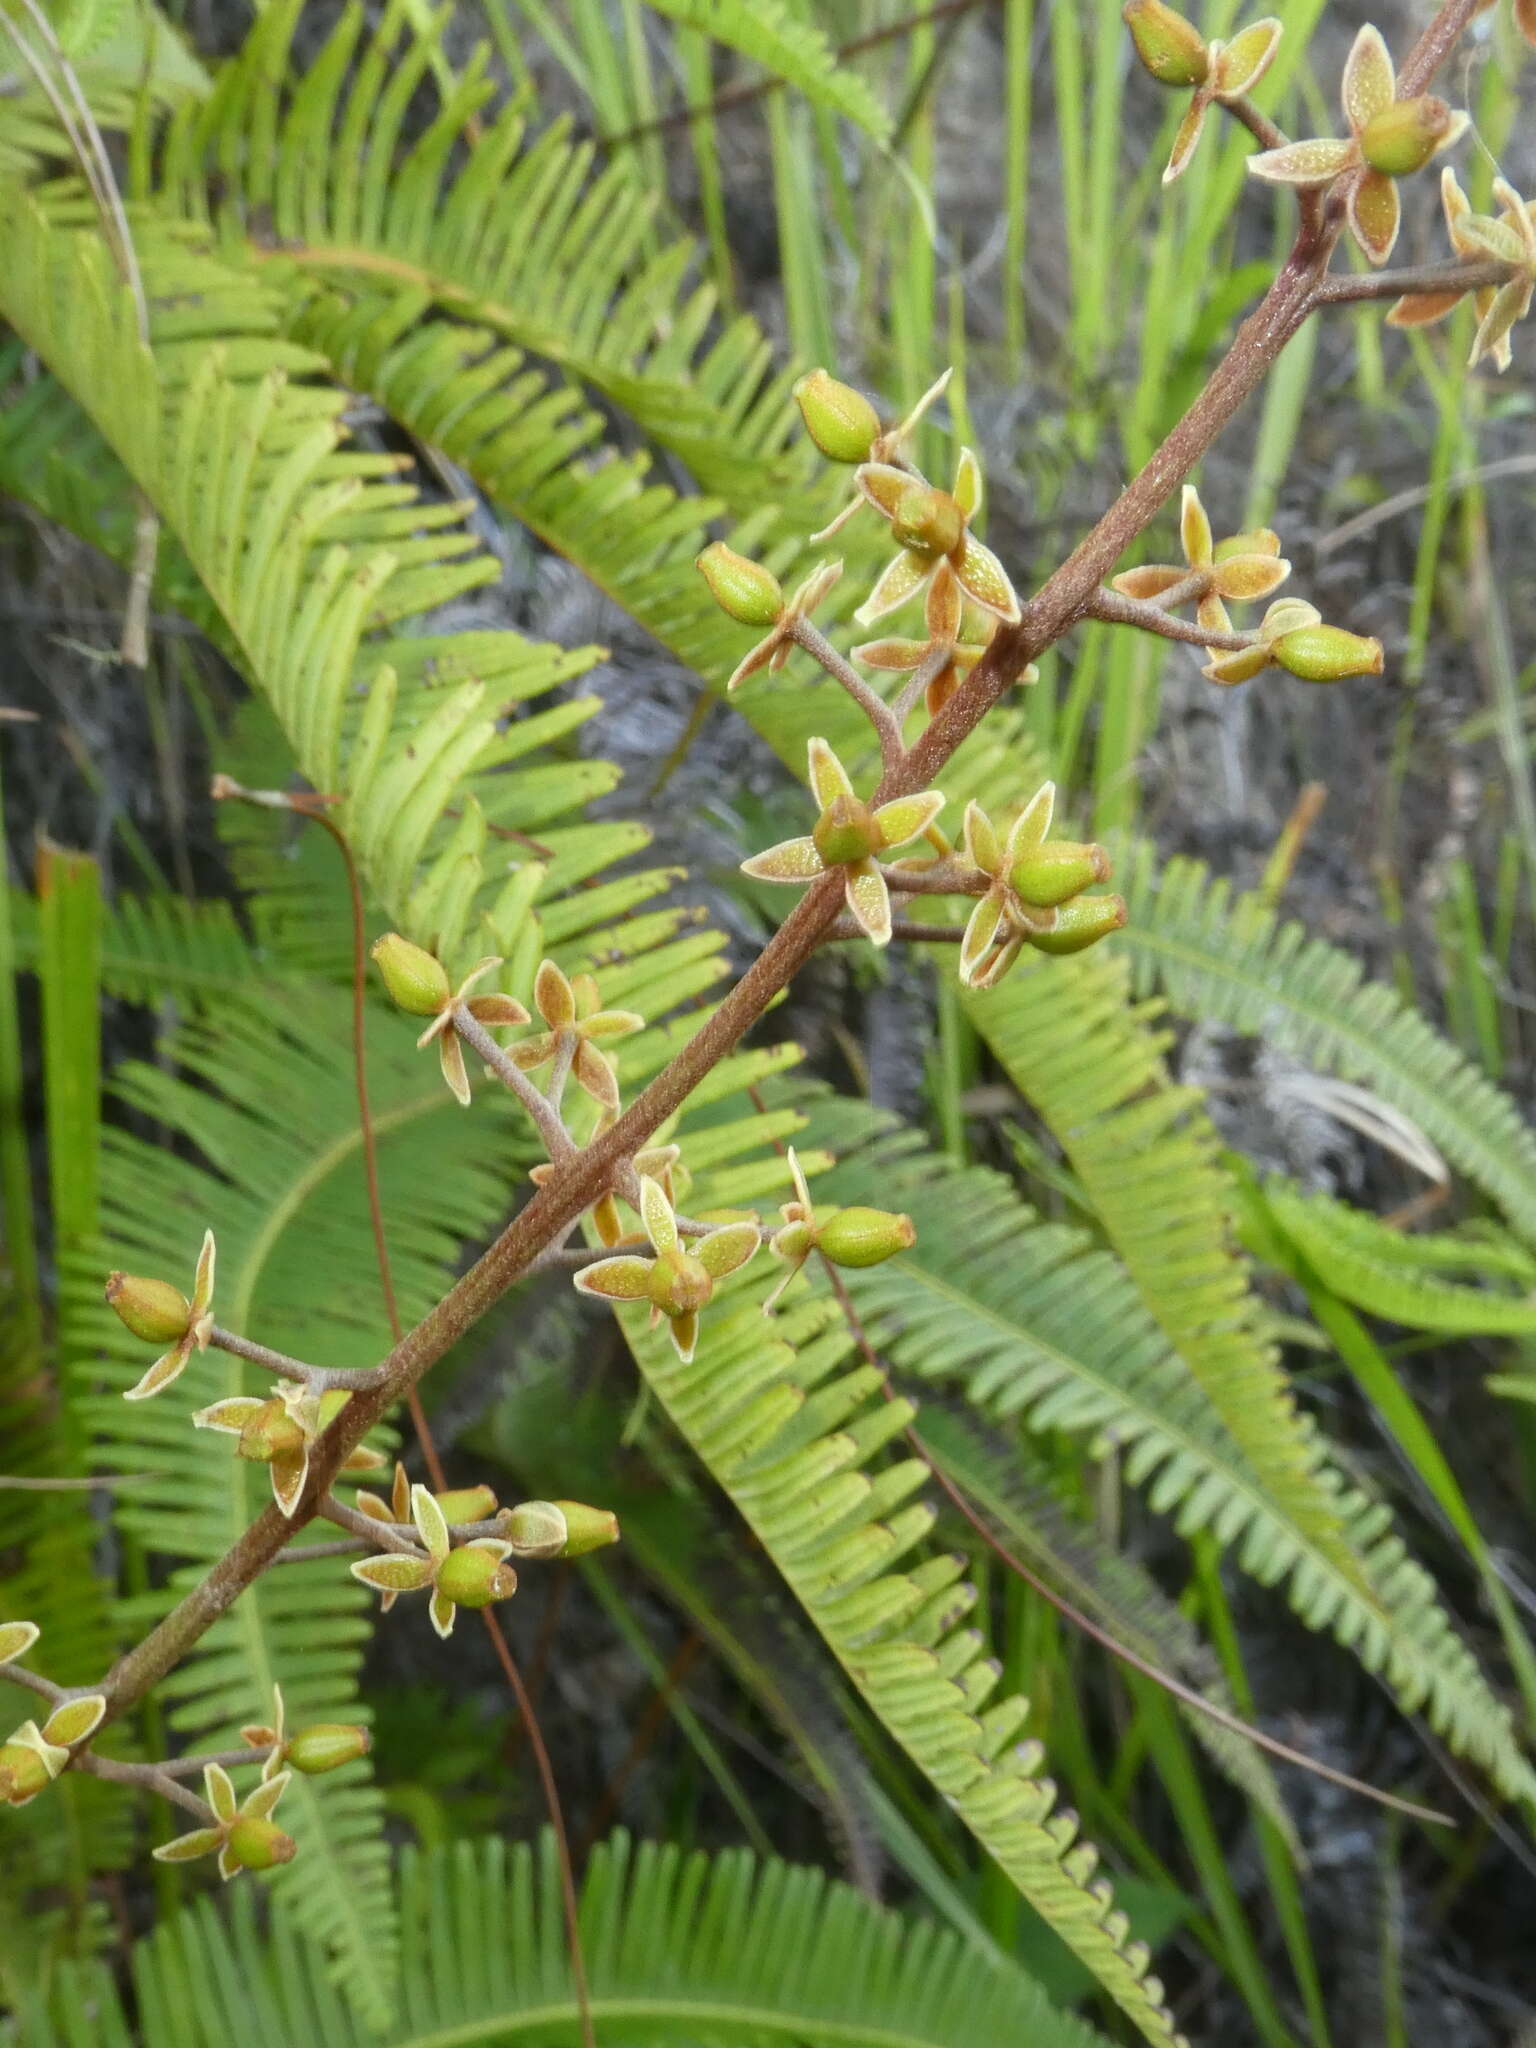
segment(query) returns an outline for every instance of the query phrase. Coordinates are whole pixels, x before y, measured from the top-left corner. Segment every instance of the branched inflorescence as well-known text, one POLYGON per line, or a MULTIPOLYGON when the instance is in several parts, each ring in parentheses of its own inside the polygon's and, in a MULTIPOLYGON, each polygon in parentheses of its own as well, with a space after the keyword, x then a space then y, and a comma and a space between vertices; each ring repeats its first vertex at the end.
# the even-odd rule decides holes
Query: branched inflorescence
MULTIPOLYGON (((894 551, 853 616, 866 624, 923 598, 923 634, 866 641, 843 655, 812 620, 839 582, 841 563, 819 562, 788 598, 773 572, 716 542, 698 563, 722 609, 756 634, 727 688, 805 653, 868 721, 878 768, 872 789, 818 737, 809 743, 808 777, 818 811, 811 831, 747 859, 749 876, 802 887, 803 898, 700 1030, 627 1106, 616 1047, 646 1020, 603 1004, 596 983, 545 960, 526 994, 475 992, 501 961, 483 958, 456 982, 445 963, 397 932, 372 949, 388 996, 424 1027, 455 1100, 473 1106, 475 1067, 519 1102, 544 1150, 529 1197, 476 1266, 373 1368, 337 1368, 292 1358, 216 1323, 214 1233, 206 1233, 190 1297, 164 1280, 112 1273, 106 1299, 156 1357, 126 1398, 153 1399, 172 1390, 195 1352, 218 1348, 272 1377, 265 1391, 218 1401, 188 1418, 270 1470, 273 1501, 206 1578, 94 1688, 64 1689, 21 1663, 39 1637, 31 1622, 0 1624, 0 1676, 41 1698, 47 1711, 0 1742, 0 1803, 25 1804, 69 1768, 154 1791, 192 1816, 192 1830, 155 1852, 169 1861, 215 1853, 223 1876, 287 1862, 296 1847, 273 1816, 292 1774, 332 1770, 365 1751, 363 1728, 327 1723, 287 1733, 280 1694, 238 1752, 133 1764, 96 1753, 94 1737, 164 1674, 316 1515, 343 1534, 302 1554, 361 1553, 349 1568, 390 1606, 423 1591, 436 1633, 448 1636, 458 1611, 511 1597, 520 1565, 581 1554, 618 1540, 613 1514, 578 1502, 537 1500, 501 1508, 488 1487, 433 1492, 396 1467, 390 1495, 337 1496, 334 1485, 384 1464, 365 1436, 508 1288, 546 1265, 570 1263, 583 1296, 646 1308, 690 1361, 714 1296, 766 1246, 784 1267, 764 1312, 815 1256, 836 1266, 870 1266, 912 1245, 910 1219, 874 1209, 818 1210, 794 1153, 779 1222, 737 1212, 695 1218, 679 1207, 690 1183, 681 1145, 657 1135, 820 945, 854 930, 882 947, 908 934, 958 941, 958 979, 972 991, 993 987, 1027 947, 1059 955, 1101 942, 1125 921, 1102 846, 1055 833, 1055 786, 1026 791, 995 816, 968 800, 957 846, 938 827, 949 793, 936 785, 960 743, 1007 688, 1034 680, 1033 660, 1084 619, 1100 619, 1188 643, 1213 683, 1237 685, 1271 668, 1316 684, 1382 670, 1382 644, 1325 621, 1304 599, 1274 596, 1291 571, 1268 528, 1217 540, 1189 474, 1306 318, 1327 305, 1391 297, 1396 325, 1427 325, 1470 296, 1478 317, 1471 358, 1509 365, 1512 330, 1536 294, 1536 206, 1496 178, 1493 214, 1476 213, 1449 169, 1441 185, 1453 264, 1368 277, 1328 271, 1345 228, 1379 270, 1399 235, 1401 182, 1458 139, 1468 121, 1427 89, 1480 2, 1446 0, 1398 72, 1375 28, 1361 29, 1341 82, 1347 137, 1290 141, 1248 97, 1273 62, 1281 25, 1261 19, 1217 44, 1159 0, 1131 0, 1124 13, 1144 66, 1162 84, 1192 93, 1165 176, 1182 173, 1213 108, 1232 115, 1262 145, 1249 170, 1298 192, 1300 223, 1290 260, 1165 445, 1029 602, 976 530, 984 498, 981 463, 962 448, 946 488, 921 475, 908 453, 913 427, 945 393, 943 377, 893 426, 863 394, 818 368, 795 386, 805 425, 822 456, 852 469, 854 493, 817 542, 862 512, 885 521, 894 551), (1114 570, 1182 483, 1181 560, 1114 570), (964 922, 917 926, 902 914, 919 895, 959 902, 964 922), (1257 626, 1237 628, 1228 607, 1272 599, 1257 626), (242 1799, 229 1774, 243 1763, 260 1775, 242 1799), (590 1249, 566 1248, 584 1220, 590 1249)), ((1536 43, 1536 0, 1515 0, 1515 20, 1536 43)))

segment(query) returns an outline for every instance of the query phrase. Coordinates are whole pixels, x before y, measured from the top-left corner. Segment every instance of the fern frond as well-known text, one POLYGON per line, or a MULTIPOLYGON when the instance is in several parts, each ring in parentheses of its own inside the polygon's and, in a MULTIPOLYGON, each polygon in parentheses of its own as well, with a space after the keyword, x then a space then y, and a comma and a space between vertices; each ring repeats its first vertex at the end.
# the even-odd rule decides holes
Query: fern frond
POLYGON ((1083 1232, 1036 1221, 1006 1181, 978 1168, 933 1182, 931 1163, 911 1142, 879 1146, 866 1172, 879 1177, 882 1204, 909 1210, 917 1226, 917 1245, 898 1260, 848 1277, 853 1296, 886 1354, 906 1373, 961 1385, 984 1412, 1116 1442, 1127 1478, 1186 1535, 1207 1528, 1263 1584, 1283 1582, 1294 1609, 1310 1627, 1330 1630, 1392 1688, 1405 1711, 1422 1709, 1451 1746, 1479 1763, 1511 1797, 1531 1798, 1536 1778, 1513 1733, 1509 1715, 1437 1604, 1433 1580, 1409 1559, 1383 1507, 1348 1489, 1317 1453, 1314 1484, 1342 1530, 1343 1559, 1270 1490, 1181 1354, 1172 1348, 1117 1259, 1087 1248, 1083 1232))
POLYGON ((1131 961, 1139 991, 1160 991, 1177 1012, 1265 1037, 1297 1058, 1369 1087, 1420 1127, 1446 1156, 1495 1200, 1527 1239, 1536 1237, 1536 1138, 1508 1098, 1385 984, 1367 981, 1352 957, 1279 917, 1253 894, 1238 894, 1196 862, 1175 859, 1160 870, 1151 848, 1139 844, 1117 861, 1117 876, 1130 908, 1130 923, 1116 943, 1131 961))
MULTIPOLYGON (((131 1002, 149 1004, 171 996, 190 1005, 250 990, 253 983, 271 975, 275 963, 262 960, 238 926, 232 905, 225 899, 192 900, 171 893, 119 897, 106 916, 101 941, 101 984, 106 993, 131 1002)), ((38 961, 39 943, 34 899, 19 888, 10 894, 18 962, 30 967, 38 961)))
POLYGON ((46 214, 29 198, 19 199, 12 261, 0 281, 0 309, 46 358, 161 515, 218 614, 227 643, 273 708, 302 770, 316 787, 345 795, 341 815, 385 912, 454 959, 488 938, 509 951, 532 908, 522 880, 490 855, 489 835, 565 814, 612 779, 601 763, 570 763, 552 777, 521 765, 526 742, 552 730, 517 716, 520 704, 595 658, 532 646, 511 633, 479 635, 449 644, 399 632, 406 621, 498 573, 462 532, 444 529, 443 509, 417 505, 409 488, 389 481, 395 458, 352 453, 341 444, 342 389, 304 379, 319 359, 279 337, 265 291, 140 221, 138 250, 153 308, 154 348, 140 348, 124 294, 106 274, 104 254, 91 231, 58 224, 78 209, 66 195, 46 214))
POLYGON ((792 14, 781 0, 647 0, 654 10, 743 54, 809 100, 851 120, 877 141, 888 141, 892 128, 891 118, 859 76, 840 64, 822 32, 809 22, 792 14))
MULTIPOLYGON (((1442 1279, 1423 1269, 1432 1262, 1478 1269, 1480 1248, 1475 1241, 1447 1235, 1437 1239, 1396 1231, 1374 1216, 1322 1195, 1305 1196, 1278 1183, 1266 1185, 1262 1195, 1270 1216, 1331 1291, 1372 1315, 1410 1328, 1450 1335, 1529 1335, 1536 1330, 1536 1300, 1442 1279)), ((1527 1285, 1536 1280, 1536 1273, 1527 1273, 1527 1285)))
POLYGON ((980 1632, 956 1627, 974 1604, 974 1588, 958 1583, 959 1560, 925 1552, 934 1509, 915 1498, 926 1470, 915 1458, 892 1462, 882 1455, 915 1412, 907 1401, 879 1399, 880 1376, 865 1366, 847 1370, 848 1334, 824 1302, 766 1325, 756 1304, 773 1277, 765 1274, 710 1311, 691 1365, 629 1312, 619 1318, 651 1389, 718 1484, 726 1490, 870 1709, 1106 1992, 1152 2043, 1178 2038, 1144 1949, 1127 1944, 1127 1927, 1106 1883, 1093 1877, 1097 1853, 1076 1839, 1076 1820, 1055 1806, 1055 1786, 1038 1777, 1039 1750, 1016 1740, 1029 1708, 1018 1696, 986 1707, 996 1676, 980 1663, 980 1632))
MULTIPOLYGON (((584 1878, 579 1912, 593 2015, 602 2041, 687 2048, 976 2048, 976 2043, 1028 2043, 1030 2048, 1106 2048, 1103 2037, 1078 2019, 1054 2011, 1023 1972, 921 1922, 889 1912, 818 1872, 730 1851, 715 1857, 638 1844, 620 1833, 594 1851, 584 1878)), ((300 2039, 335 2048, 471 2048, 565 2038, 577 2017, 562 1929, 558 1871, 547 1835, 536 1847, 487 1838, 402 1855, 396 1897, 407 1938, 397 2008, 383 2032, 370 2032, 349 2015, 285 1928, 265 1936, 246 1891, 231 1893, 227 1920, 201 1900, 135 1946, 132 1977, 143 2037, 159 2048, 287 2048, 300 2039)), ((104 1971, 68 1971, 49 2008, 20 2033, 21 2048, 79 2040, 126 2048, 133 2037, 118 1994, 104 1971)))

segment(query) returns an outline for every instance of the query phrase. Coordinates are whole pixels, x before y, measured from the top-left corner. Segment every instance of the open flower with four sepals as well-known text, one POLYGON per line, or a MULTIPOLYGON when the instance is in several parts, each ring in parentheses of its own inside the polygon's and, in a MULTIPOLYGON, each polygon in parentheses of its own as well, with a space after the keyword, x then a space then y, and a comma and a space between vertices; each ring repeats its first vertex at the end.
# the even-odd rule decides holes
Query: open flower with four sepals
POLYGON ((785 841, 741 863, 742 871, 756 879, 785 884, 806 884, 832 868, 843 869, 846 903, 853 917, 877 946, 888 944, 892 929, 890 893, 876 857, 925 833, 943 808, 944 797, 934 790, 892 800, 873 809, 855 795, 847 772, 825 738, 813 737, 808 746, 808 780, 822 810, 811 835, 785 841))
POLYGON ((552 1063, 565 1045, 571 1048, 571 1073, 582 1089, 606 1111, 617 1112, 621 1101, 614 1063, 599 1049, 599 1042, 632 1034, 644 1028, 644 1018, 629 1010, 602 1008, 595 979, 582 972, 569 980, 553 960, 545 959, 538 970, 534 992, 535 1009, 548 1028, 542 1035, 516 1043, 508 1050, 517 1067, 528 1072, 552 1063))
POLYGON ((1167 185, 1183 174, 1199 141, 1211 104, 1231 105, 1242 98, 1268 70, 1278 48, 1283 28, 1278 20, 1268 17, 1239 32, 1231 40, 1206 42, 1197 27, 1159 0, 1130 0, 1123 13, 1143 66, 1161 83, 1175 88, 1194 87, 1194 98, 1179 127, 1162 179, 1167 185))
MULTIPOLYGON (((194 1426, 237 1436, 240 1457, 269 1465, 274 1500, 285 1517, 295 1513, 308 1478, 311 1448, 351 1398, 349 1389, 316 1390, 306 1383, 283 1381, 271 1397, 229 1397, 193 1414, 194 1426)), ((377 1470, 386 1461, 382 1453, 360 1444, 348 1454, 340 1469, 344 1474, 377 1470)))
MULTIPOLYGON (((356 1510, 381 1523, 403 1526, 412 1520, 411 1484, 403 1464, 396 1461, 391 1496, 388 1500, 360 1487, 354 1497, 356 1510)), ((434 1496, 448 1525, 485 1521, 497 1512, 497 1498, 490 1486, 482 1485, 447 1491, 434 1496)), ((381 1612, 388 1613, 398 1596, 395 1590, 383 1589, 381 1593, 381 1612)))
MULTIPOLYGON (((822 454, 832 460, 848 464, 873 463, 908 469, 902 446, 948 385, 953 371, 947 368, 898 424, 883 428, 875 408, 862 393, 834 379, 821 367, 799 379, 792 390, 808 432, 822 454)), ((858 493, 825 527, 810 537, 815 545, 835 534, 867 501, 858 493)))
POLYGON ((466 1108, 472 1099, 462 1048, 453 1026, 454 1011, 461 1005, 487 1029, 529 1022, 527 1010, 511 995, 500 993, 471 997, 472 988, 503 962, 499 956, 487 956, 478 962, 455 991, 451 986, 446 970, 434 956, 393 931, 380 938, 370 950, 391 997, 408 1014, 432 1017, 417 1041, 419 1049, 437 1039, 443 1076, 456 1099, 466 1108))
MULTIPOLYGON (((1502 373, 1512 361, 1511 328, 1529 311, 1536 284, 1536 201, 1526 202, 1504 178, 1495 178, 1491 191, 1501 210, 1497 218, 1475 214, 1451 167, 1442 172, 1442 198, 1450 241, 1458 258, 1464 262, 1499 261, 1513 266, 1506 282, 1479 287, 1473 295, 1478 322, 1468 366, 1473 368, 1486 354, 1502 373)), ((1402 327, 1429 325, 1447 316, 1466 294, 1454 290, 1411 294, 1398 300, 1388 315, 1388 323, 1402 327)))
POLYGON ((1369 23, 1360 29, 1347 59, 1342 82, 1342 104, 1351 133, 1348 139, 1303 140, 1248 157, 1247 170, 1269 181, 1304 188, 1323 188, 1348 173, 1347 217, 1352 234, 1369 261, 1378 268, 1387 262, 1399 234, 1401 208, 1395 180, 1423 168, 1433 155, 1454 143, 1465 130, 1469 117, 1430 93, 1399 99, 1395 68, 1380 32, 1369 23))
POLYGON ((1332 683, 1352 675, 1381 673, 1384 657, 1381 641, 1324 623, 1317 608, 1300 599, 1282 599, 1269 606, 1251 645, 1235 650, 1214 652, 1202 672, 1210 680, 1225 685, 1242 684, 1271 666, 1279 666, 1302 680, 1332 683))
POLYGON ((215 1275, 215 1241, 211 1229, 205 1233, 196 1268, 193 1293, 190 1301, 168 1282, 138 1277, 115 1271, 108 1275, 104 1296, 126 1327, 145 1342, 169 1345, 123 1398, 143 1400, 161 1392, 179 1377, 194 1349, 206 1350, 213 1327, 212 1299, 215 1275))
POLYGON ((1249 530, 1215 544, 1210 523, 1194 485, 1184 485, 1179 533, 1185 558, 1184 567, 1167 564, 1139 565, 1112 578, 1112 589, 1129 598, 1154 602, 1169 590, 1203 576, 1205 585, 1198 595, 1196 620, 1207 631, 1225 633, 1233 630, 1225 603, 1257 600, 1271 595, 1289 576, 1291 564, 1279 556, 1279 537, 1270 529, 1249 530))
POLYGON ((457 1607, 482 1608, 512 1595, 517 1588, 517 1572, 505 1562, 511 1551, 510 1543, 491 1537, 475 1537, 456 1547, 451 1545, 448 1521, 437 1498, 420 1483, 411 1489, 411 1515, 427 1555, 392 1550, 353 1563, 352 1575, 381 1593, 391 1605, 393 1596, 432 1588, 430 1614, 434 1629, 442 1639, 452 1634, 457 1607))
POLYGON ((1006 622, 1016 623, 1021 615, 1017 596, 1002 563, 969 532, 982 501, 982 474, 972 450, 961 448, 952 490, 946 493, 906 470, 876 462, 861 465, 854 477, 863 496, 888 521, 900 548, 853 617, 864 625, 884 616, 922 589, 947 562, 965 598, 1006 622))
POLYGON ((795 626, 809 617, 842 576, 842 561, 820 562, 786 602, 772 573, 718 542, 705 549, 695 561, 719 604, 736 622, 769 630, 740 660, 727 681, 727 692, 735 691, 747 677, 765 667, 774 674, 783 668, 795 643, 795 626))
POLYGON ((297 1849, 293 1840, 270 1818, 293 1776, 287 1769, 263 1778, 241 1802, 227 1773, 217 1762, 204 1765, 205 1796, 215 1816, 215 1824, 192 1831, 154 1849, 153 1857, 164 1862, 181 1862, 217 1852, 219 1873, 226 1882, 241 1869, 263 1870, 291 1861, 297 1849))
POLYGON ((782 1227, 769 1239, 770 1252, 785 1262, 787 1269, 761 1305, 766 1316, 812 1254, 818 1251, 834 1265, 864 1268, 880 1263, 915 1244, 916 1232, 910 1216, 861 1206, 833 1209, 817 1216, 795 1148, 789 1147, 786 1155, 795 1190, 795 1200, 781 1205, 782 1227))
MULTIPOLYGON (((943 562, 929 583, 925 597, 926 640, 890 638, 866 643, 853 649, 853 657, 870 667, 887 672, 912 672, 936 663, 925 688, 925 705, 931 715, 936 715, 970 673, 983 654, 997 624, 996 615, 989 616, 983 638, 962 641, 965 597, 949 563, 943 562)), ((1039 673, 1031 664, 1019 678, 1021 684, 1035 681, 1039 673)))
POLYGON ((583 1293, 612 1302, 647 1301, 652 1309, 652 1325, 665 1316, 678 1355, 685 1363, 692 1361, 697 1340, 699 1313, 713 1296, 716 1283, 742 1267, 755 1254, 762 1239, 756 1222, 726 1223, 699 1237, 685 1240, 679 1231, 675 1214, 659 1183, 645 1175, 640 1182, 641 1217, 655 1257, 622 1254, 597 1261, 574 1274, 574 1285, 583 1293))

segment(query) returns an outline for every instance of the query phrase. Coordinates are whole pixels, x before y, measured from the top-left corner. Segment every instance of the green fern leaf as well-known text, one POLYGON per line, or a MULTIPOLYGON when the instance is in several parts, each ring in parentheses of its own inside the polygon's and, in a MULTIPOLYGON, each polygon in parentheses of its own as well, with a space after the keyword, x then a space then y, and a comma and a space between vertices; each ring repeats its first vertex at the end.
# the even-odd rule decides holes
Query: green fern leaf
POLYGON ((647 0, 656 11, 742 53, 814 103, 847 117, 880 143, 890 139, 892 121, 863 81, 839 63, 822 33, 810 23, 795 16, 781 0, 647 0))
POLYGON ((1351 956, 1281 919, 1253 895, 1239 895, 1197 863, 1177 859, 1159 871, 1152 849, 1137 845, 1116 866, 1130 910, 1130 925, 1116 942, 1132 962, 1138 989, 1160 991, 1178 1013, 1261 1035, 1296 1057, 1370 1088, 1407 1116, 1496 1202, 1526 1238, 1536 1237, 1536 1138, 1509 1099, 1386 985, 1368 982, 1351 956))
MULTIPOLYGON (((770 2048, 975 2048, 978 2043, 1027 2042, 1031 2048, 1107 2048, 1103 2035, 1055 2010, 1016 1965, 979 1954, 950 1934, 890 1912, 818 1872, 731 1851, 715 1857, 632 1843, 621 1833, 595 1850, 582 1881, 580 1920, 594 2021, 606 2048, 770 2048)), ((338 2048, 501 2048, 567 2038, 576 2022, 555 1858, 547 1835, 536 1848, 487 1839, 402 1855, 396 1897, 407 1935, 397 2007, 384 2031, 370 2033, 345 2011, 286 1928, 262 1929, 247 1889, 232 1894, 226 1921, 203 1900, 137 1944, 132 1961, 137 2034, 107 1973, 93 1968, 65 1971, 50 2006, 20 2032, 21 2048, 78 2040, 125 2048, 137 2037, 163 2048, 287 2048, 300 2039, 338 2048)))
POLYGON ((1306 1196, 1275 1182, 1265 1187, 1262 1196, 1271 1217, 1331 1291, 1370 1314, 1411 1328, 1451 1335, 1528 1335, 1536 1330, 1536 1301, 1436 1278, 1416 1267, 1416 1255, 1425 1250, 1426 1259, 1459 1254, 1459 1264, 1477 1266, 1477 1247, 1466 1239, 1442 1238, 1434 1245, 1424 1237, 1395 1231, 1373 1216, 1322 1195, 1306 1196))

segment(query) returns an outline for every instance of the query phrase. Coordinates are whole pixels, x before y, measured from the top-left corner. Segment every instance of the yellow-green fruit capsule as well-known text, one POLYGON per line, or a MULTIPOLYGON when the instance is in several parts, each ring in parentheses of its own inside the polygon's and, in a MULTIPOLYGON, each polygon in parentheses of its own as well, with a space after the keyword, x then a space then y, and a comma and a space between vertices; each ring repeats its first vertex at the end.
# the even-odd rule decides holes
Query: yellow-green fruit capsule
POLYGON ((568 1557, 581 1556, 616 1543, 621 1539, 618 1518, 614 1513, 574 1501, 562 1500, 550 1504, 563 1514, 568 1530, 563 1554, 568 1557))
POLYGON ((505 1518, 505 1535, 518 1556, 551 1559, 564 1555, 569 1531, 566 1518, 559 1505, 546 1501, 527 1501, 514 1506, 505 1518))
POLYGON ((337 1768, 368 1753, 372 1743, 368 1730, 361 1726, 350 1724, 314 1724, 297 1732, 285 1745, 283 1760, 306 1775, 319 1775, 337 1768))
POLYGON ((0 1747, 0 1801, 19 1806, 34 1797, 51 1782, 45 1764, 37 1751, 23 1744, 9 1742, 0 1747))
POLYGON ((1140 61, 1153 77, 1169 87, 1192 87, 1204 83, 1209 73, 1209 57, 1205 41, 1195 26, 1159 0, 1129 0, 1122 15, 1131 32, 1140 61))
POLYGON ((301 1426, 288 1414, 281 1401, 273 1400, 262 1404, 244 1425, 238 1441, 238 1455, 252 1462, 269 1462, 280 1453, 296 1453, 302 1450, 305 1440, 301 1426))
POLYGON ((785 606, 784 594, 778 581, 767 568, 737 553, 723 542, 714 542, 697 557, 696 563, 718 605, 733 619, 746 626, 765 628, 776 623, 785 606))
POLYGON ((445 1519, 451 1525, 471 1523, 489 1519, 497 1510, 497 1497, 489 1486, 482 1484, 474 1487, 452 1490, 435 1496, 445 1519))
POLYGON ((1037 908, 1052 908, 1062 904, 1096 882, 1107 880, 1111 871, 1109 857, 1100 845, 1062 841, 1047 842, 1014 864, 1010 878, 1012 886, 1023 902, 1037 908))
POLYGON ((138 1338, 151 1344, 168 1344, 185 1335, 192 1313, 191 1304, 181 1292, 169 1283, 113 1271, 106 1281, 105 1298, 124 1325, 138 1338))
POLYGON ((857 798, 840 793, 821 814, 813 828, 812 836, 817 852, 828 867, 851 863, 864 859, 881 850, 883 843, 881 832, 869 807, 857 798))
POLYGON ((233 1823, 226 1843, 234 1859, 241 1867, 252 1870, 266 1870, 291 1861, 296 1853, 295 1841, 269 1818, 242 1814, 233 1823))
POLYGON ((713 1281, 707 1270, 697 1258, 678 1248, 658 1255, 651 1267, 647 1283, 647 1295, 654 1305, 670 1317, 680 1317, 695 1313, 707 1304, 713 1293, 713 1281))
POLYGON ((959 504, 949 493, 915 481, 900 492, 891 521, 892 534, 902 545, 927 554, 950 555, 959 545, 965 531, 965 517, 959 504))
POLYGON ((516 1589, 517 1580, 515 1571, 496 1557, 493 1551, 467 1545, 452 1551, 439 1568, 436 1579, 436 1589, 455 1604, 471 1608, 483 1608, 495 1601, 509 1597, 516 1589))
POLYGON ((450 999, 452 991, 446 970, 434 956, 397 933, 391 932, 378 939, 371 949, 371 955, 378 967, 390 997, 403 1010, 412 1015, 436 1015, 450 999))
POLYGON ((807 429, 818 449, 831 460, 854 465, 868 460, 881 430, 879 417, 867 398, 855 389, 832 378, 824 368, 818 368, 799 379, 792 390, 807 429))
POLYGON ((1055 955, 1071 954, 1085 949, 1126 923, 1127 913, 1123 899, 1117 895, 1092 897, 1078 897, 1057 909, 1055 924, 1050 931, 1030 934, 1029 942, 1040 951, 1055 955))
POLYGON ((1411 99, 1392 102, 1369 121, 1360 135, 1361 154, 1372 169, 1392 177, 1410 175, 1423 167, 1447 138, 1455 117, 1447 102, 1433 95, 1422 95, 1411 99))
POLYGON ((1359 674, 1381 674, 1385 659, 1381 642, 1373 637, 1360 636, 1334 626, 1318 625, 1297 628, 1279 637, 1271 647, 1272 660, 1300 679, 1323 684, 1359 674))
POLYGON ((816 1222, 816 1244, 821 1253, 835 1265, 854 1268, 871 1267, 913 1246, 916 1238, 915 1227, 909 1215, 856 1206, 834 1211, 816 1222))

